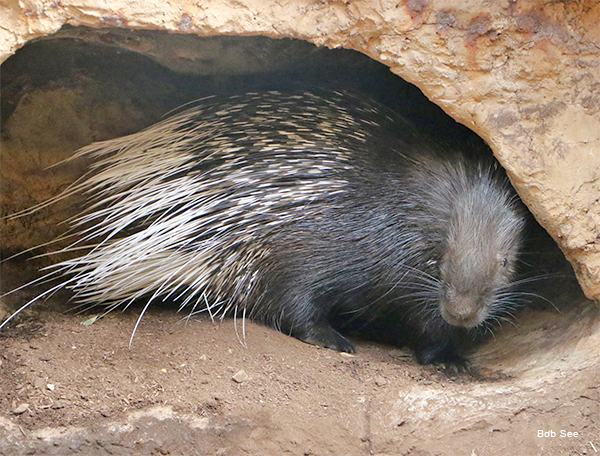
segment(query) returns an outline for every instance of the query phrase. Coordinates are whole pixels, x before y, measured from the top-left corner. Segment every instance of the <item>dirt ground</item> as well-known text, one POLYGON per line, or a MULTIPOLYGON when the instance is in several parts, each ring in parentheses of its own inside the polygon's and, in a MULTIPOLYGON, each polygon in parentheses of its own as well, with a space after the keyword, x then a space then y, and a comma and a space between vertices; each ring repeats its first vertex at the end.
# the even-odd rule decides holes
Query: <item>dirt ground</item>
POLYGON ((600 319, 596 308, 583 302, 566 313, 533 310, 521 317, 519 327, 507 327, 475 355, 473 372, 458 375, 438 368, 419 366, 408 351, 359 340, 357 355, 342 354, 302 343, 281 333, 247 322, 243 338, 241 321, 182 320, 182 316, 166 309, 151 310, 143 319, 130 348, 129 341, 137 316, 136 312, 113 313, 91 325, 83 325, 90 317, 46 310, 37 312, 0 336, 0 455, 283 455, 509 455, 593 455, 600 450, 600 361, 596 353, 600 338, 600 319))

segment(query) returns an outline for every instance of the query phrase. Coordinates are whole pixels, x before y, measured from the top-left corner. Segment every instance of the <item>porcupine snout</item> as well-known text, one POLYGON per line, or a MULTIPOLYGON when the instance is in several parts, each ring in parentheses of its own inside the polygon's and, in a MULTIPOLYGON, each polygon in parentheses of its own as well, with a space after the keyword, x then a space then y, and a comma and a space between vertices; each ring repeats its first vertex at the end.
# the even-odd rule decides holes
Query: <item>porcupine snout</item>
POLYGON ((479 239, 470 239, 470 245, 465 245, 462 239, 457 239, 456 232, 451 240, 451 246, 443 257, 441 268, 442 290, 440 300, 440 312, 443 319, 451 325, 472 328, 477 326, 487 319, 489 308, 493 305, 494 297, 494 287, 502 285, 505 281, 504 270, 508 265, 504 266, 504 256, 500 255, 497 259, 490 258, 490 250, 483 245, 483 241, 479 239))
POLYGON ((511 204, 509 196, 500 188, 492 186, 487 179, 484 179, 471 188, 467 188, 455 202, 449 224, 446 251, 442 258, 440 269, 441 282, 440 313, 443 319, 451 325, 469 328, 477 327, 498 312, 503 304, 499 297, 509 289, 514 276, 521 237, 514 235, 523 229, 523 219, 511 204))
POLYGON ((474 327, 481 323, 485 319, 484 312, 484 302, 485 298, 474 295, 470 292, 465 293, 452 289, 447 291, 445 302, 442 308, 442 317, 449 323, 456 326, 461 326, 469 328, 474 327))

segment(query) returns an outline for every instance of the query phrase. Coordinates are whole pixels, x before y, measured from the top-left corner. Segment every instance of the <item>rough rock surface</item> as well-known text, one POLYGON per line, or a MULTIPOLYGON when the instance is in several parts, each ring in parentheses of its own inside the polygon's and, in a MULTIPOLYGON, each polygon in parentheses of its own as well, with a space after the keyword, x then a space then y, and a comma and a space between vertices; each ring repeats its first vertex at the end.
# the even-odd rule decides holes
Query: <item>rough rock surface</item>
MULTIPOLYGON (((558 243, 572 264, 588 297, 600 300, 600 30, 600 4, 594 0, 572 2, 520 1, 498 1, 428 0, 327 2, 311 0, 276 2, 259 0, 192 2, 171 2, 154 0, 142 3, 130 0, 99 2, 93 0, 33 1, 21 2, 11 0, 0 5, 3 26, 0 30, 0 58, 4 59, 30 39, 56 32, 63 24, 154 29, 208 36, 222 34, 301 38, 319 45, 356 49, 390 66, 392 71, 420 87, 428 97, 456 119, 470 127, 488 141, 530 209, 558 243)), ((184 51, 174 59, 194 60, 193 53, 184 51)))

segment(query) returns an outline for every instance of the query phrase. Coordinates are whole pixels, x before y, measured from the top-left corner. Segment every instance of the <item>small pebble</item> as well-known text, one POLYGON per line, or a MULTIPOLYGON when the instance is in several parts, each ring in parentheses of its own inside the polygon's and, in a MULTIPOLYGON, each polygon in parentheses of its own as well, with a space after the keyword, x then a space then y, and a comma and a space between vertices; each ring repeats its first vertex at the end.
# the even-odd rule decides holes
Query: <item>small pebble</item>
POLYGON ((249 378, 248 374, 243 370, 239 370, 238 372, 233 375, 232 380, 236 382, 237 383, 241 383, 245 381, 249 378))
POLYGON ((82 322, 81 325, 85 326, 89 326, 96 322, 100 317, 99 315, 95 315, 82 322))
POLYGON ((377 376, 374 380, 376 386, 383 386, 387 384, 389 382, 385 378, 381 376, 377 376))
POLYGON ((25 403, 24 403, 20 405, 13 410, 13 414, 18 415, 22 414, 23 413, 29 409, 29 404, 25 403))

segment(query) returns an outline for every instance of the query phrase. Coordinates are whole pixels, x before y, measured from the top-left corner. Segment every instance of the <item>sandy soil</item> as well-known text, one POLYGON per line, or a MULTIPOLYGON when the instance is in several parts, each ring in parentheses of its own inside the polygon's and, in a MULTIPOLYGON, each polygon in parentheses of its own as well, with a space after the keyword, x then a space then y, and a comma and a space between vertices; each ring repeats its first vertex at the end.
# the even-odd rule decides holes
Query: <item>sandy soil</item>
POLYGON ((0 455, 46 454, 51 455, 317 455, 590 455, 600 450, 600 361, 593 355, 600 339, 600 321, 596 308, 583 304, 566 316, 542 310, 524 315, 519 328, 507 328, 477 353, 473 372, 457 375, 435 367, 417 365, 410 352, 359 340, 356 356, 311 346, 264 327, 247 322, 243 338, 241 322, 182 321, 182 316, 165 309, 154 309, 145 316, 130 348, 129 339, 137 317, 136 312, 114 313, 87 327, 88 315, 75 315, 46 310, 39 312, 0 336, 0 455), (549 437, 537 436, 543 430, 549 437))

